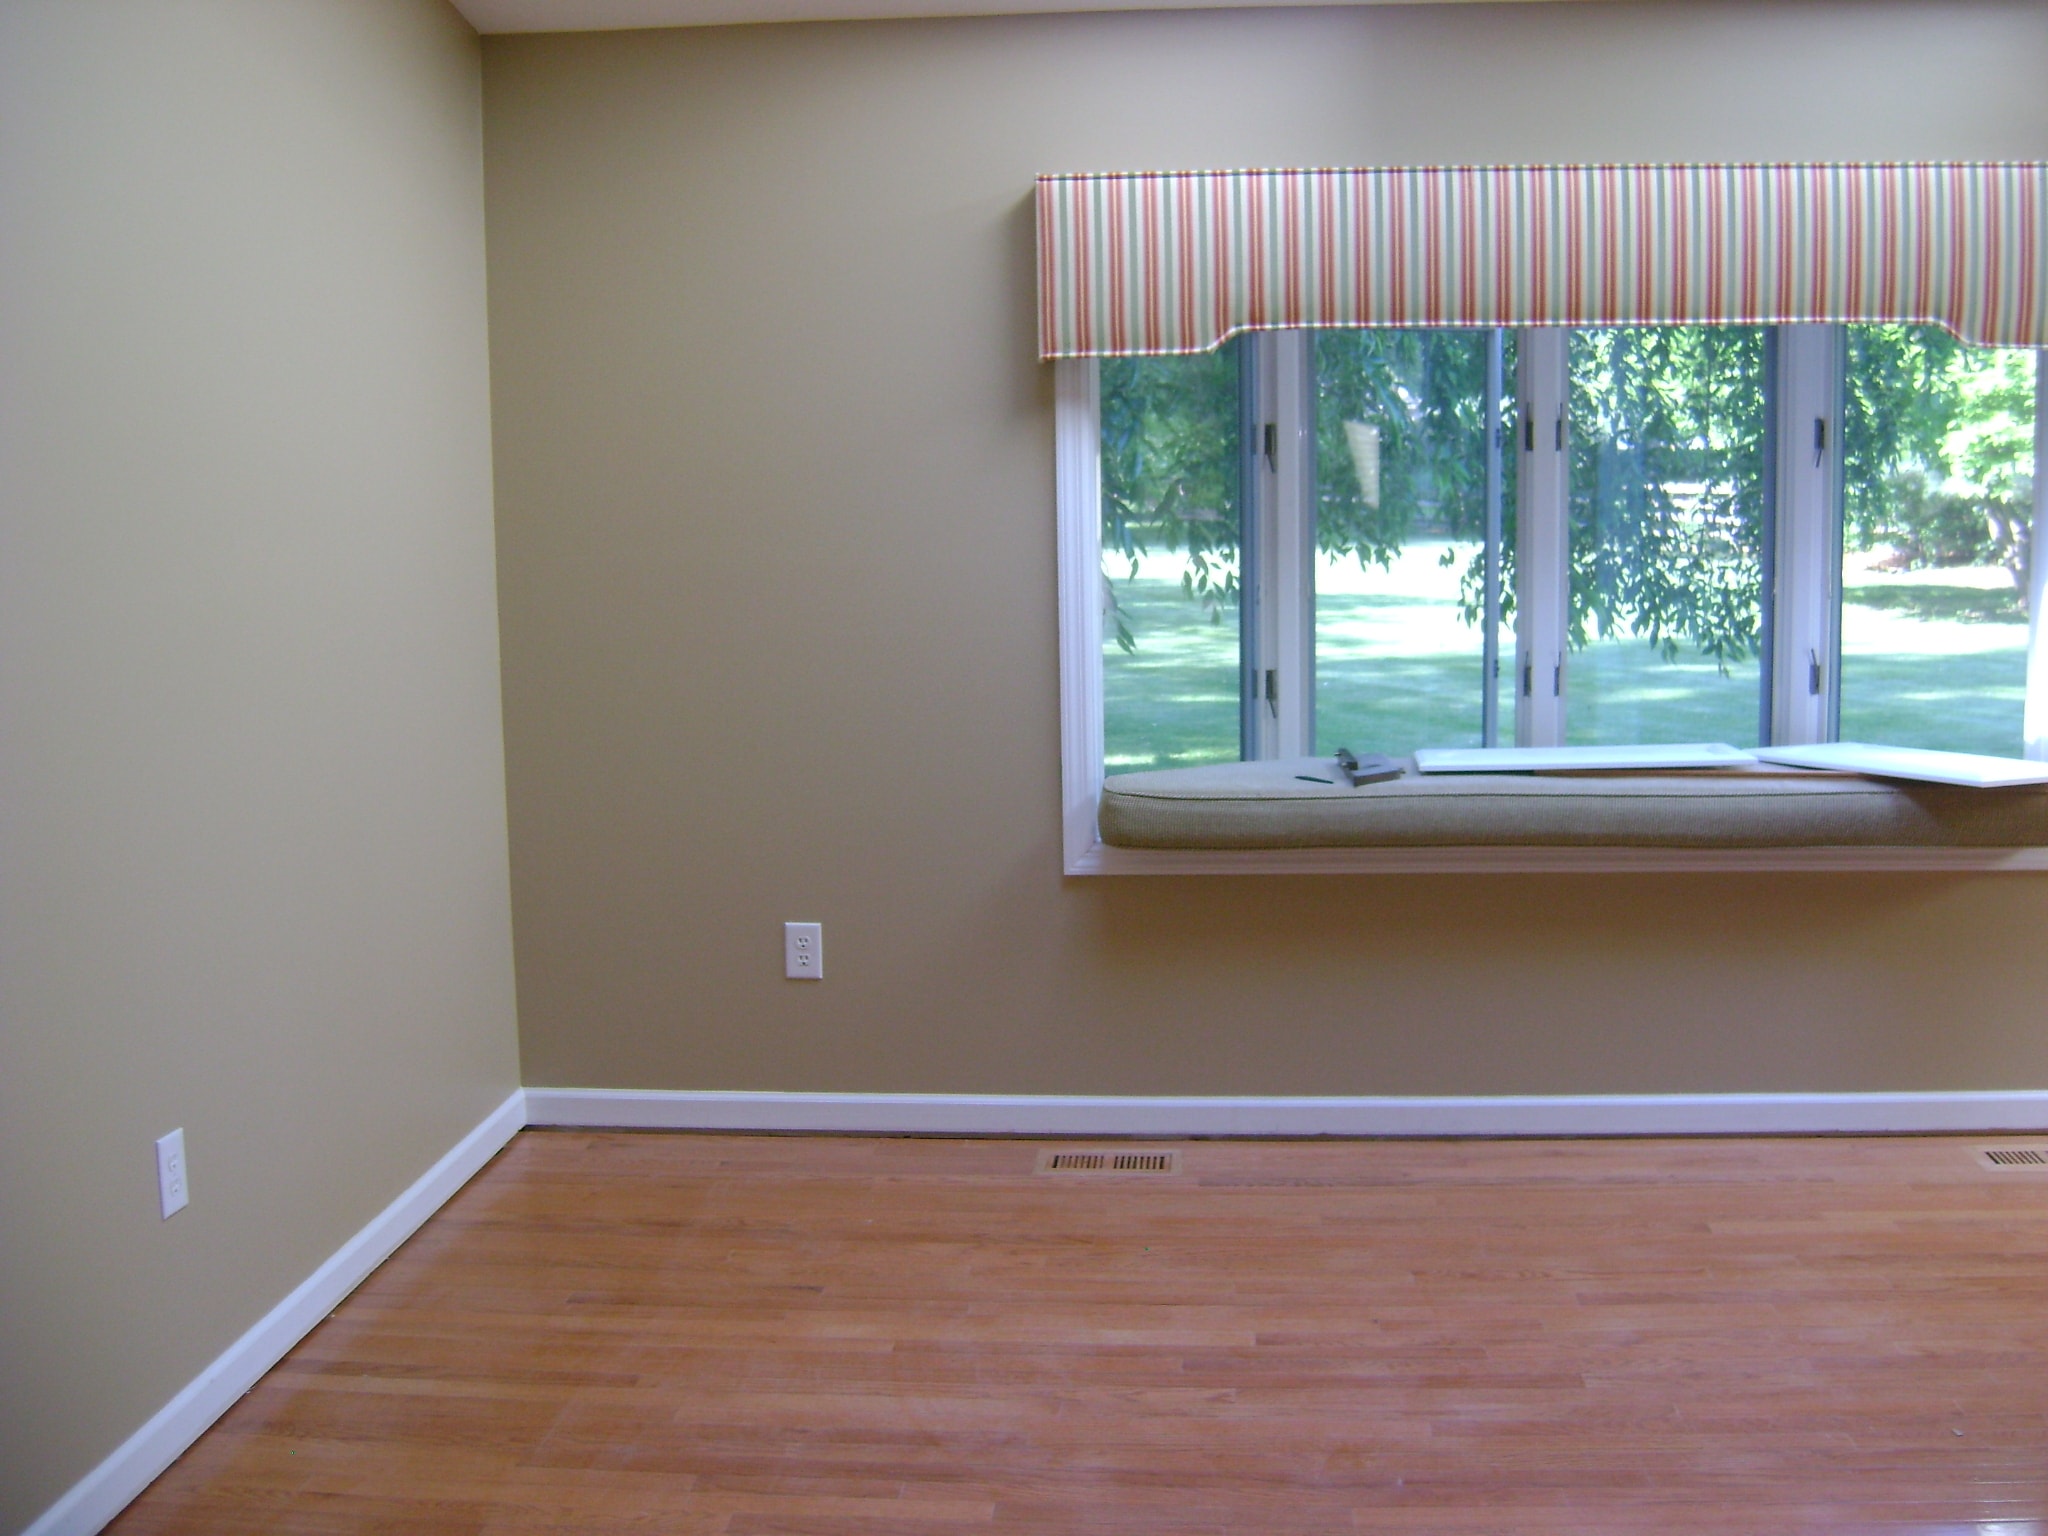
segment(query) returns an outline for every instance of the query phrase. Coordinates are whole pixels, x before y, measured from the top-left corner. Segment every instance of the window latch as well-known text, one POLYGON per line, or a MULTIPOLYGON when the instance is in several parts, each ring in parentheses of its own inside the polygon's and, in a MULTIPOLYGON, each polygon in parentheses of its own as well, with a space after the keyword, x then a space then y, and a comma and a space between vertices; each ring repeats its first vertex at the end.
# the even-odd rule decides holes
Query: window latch
POLYGON ((1809 650, 1809 694, 1817 696, 1823 692, 1823 669, 1816 650, 1809 650))
POLYGON ((1566 429, 1566 415, 1564 410, 1561 406, 1555 424, 1555 450, 1561 452, 1565 449, 1566 429))
POLYGON ((1266 697, 1272 717, 1277 720, 1278 716, 1278 698, 1277 669, 1266 669, 1264 676, 1266 697))
POLYGON ((1523 413, 1524 441, 1524 451, 1534 453, 1534 424, 1533 419, 1525 408, 1523 413))
POLYGON ((1816 468, 1820 467, 1823 463, 1827 445, 1827 420, 1823 416, 1814 419, 1814 464, 1816 468))
POLYGON ((1553 673, 1553 697, 1561 697, 1562 683, 1562 655, 1560 654, 1554 664, 1553 673))
POLYGON ((1268 422, 1263 427, 1263 451, 1269 470, 1277 473, 1277 449, 1278 443, 1277 424, 1268 422))
POLYGON ((1525 661, 1523 666, 1522 685, 1522 693, 1525 698, 1532 696, 1533 662, 1525 661))

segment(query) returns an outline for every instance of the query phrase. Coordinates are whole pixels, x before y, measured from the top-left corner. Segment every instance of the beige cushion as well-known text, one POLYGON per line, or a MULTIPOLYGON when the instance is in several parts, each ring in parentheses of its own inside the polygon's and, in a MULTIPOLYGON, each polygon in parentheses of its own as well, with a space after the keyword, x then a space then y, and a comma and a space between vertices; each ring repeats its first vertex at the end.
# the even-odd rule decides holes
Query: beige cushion
POLYGON ((1297 759, 1136 773, 1108 778, 1099 805, 1102 841, 1119 847, 1179 849, 1478 846, 1791 847, 1814 846, 2048 847, 2048 787, 1975 789, 1870 779, 1855 775, 1769 767, 1662 773, 1418 775, 1412 767, 1399 779, 1352 788, 1342 783, 1331 759, 1297 759), (1304 782, 1303 772, 1339 781, 1332 784, 1304 782))

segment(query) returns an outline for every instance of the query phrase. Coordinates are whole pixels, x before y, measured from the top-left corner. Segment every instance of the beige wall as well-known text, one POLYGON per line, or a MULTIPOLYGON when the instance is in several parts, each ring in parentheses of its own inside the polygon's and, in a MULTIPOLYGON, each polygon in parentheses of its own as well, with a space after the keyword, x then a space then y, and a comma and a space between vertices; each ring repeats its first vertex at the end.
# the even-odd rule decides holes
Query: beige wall
POLYGON ((2048 885, 2038 878, 1783 877, 1062 879, 1059 851, 1050 372, 1033 360, 1031 177, 1038 171, 1480 160, 2038 156, 2048 151, 2048 10, 2032 3, 1699 3, 1053 17, 486 39, 485 92, 501 597, 524 1075, 528 1084, 852 1090, 1291 1093, 1977 1088, 2048 1085, 2048 885), (827 981, 780 979, 780 922, 825 923, 827 981))
POLYGON ((440 0, 3 0, 0 15, 0 1530, 17 1530, 84 1474, 504 1098, 516 1081, 493 575, 478 43, 440 0), (188 1134, 192 1206, 159 1220, 151 1142, 176 1125, 188 1134))

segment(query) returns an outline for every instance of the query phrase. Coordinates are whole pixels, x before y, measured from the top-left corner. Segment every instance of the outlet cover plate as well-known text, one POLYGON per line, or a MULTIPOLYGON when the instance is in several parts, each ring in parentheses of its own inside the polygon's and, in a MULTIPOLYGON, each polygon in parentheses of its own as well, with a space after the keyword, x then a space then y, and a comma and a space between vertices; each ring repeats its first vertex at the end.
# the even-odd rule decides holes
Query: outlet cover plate
POLYGON ((183 1130, 179 1128, 158 1139, 155 1144, 161 1213, 163 1219, 168 1219, 189 1204, 189 1188, 183 1130))
POLYGON ((785 922, 785 974, 788 979, 809 980, 822 980, 822 924, 814 922, 785 922))

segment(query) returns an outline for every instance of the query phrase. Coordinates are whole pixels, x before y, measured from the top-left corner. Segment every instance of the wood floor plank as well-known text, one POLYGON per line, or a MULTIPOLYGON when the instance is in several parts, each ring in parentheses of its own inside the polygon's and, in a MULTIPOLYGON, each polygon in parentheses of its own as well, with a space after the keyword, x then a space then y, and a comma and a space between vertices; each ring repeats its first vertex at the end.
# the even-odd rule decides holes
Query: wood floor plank
POLYGON ((1062 1178, 1033 1172, 1042 1144, 1023 1141, 525 1132, 118 1520, 115 1532, 583 1533, 1174 1532, 1528 1533, 1969 1532, 2048 1536, 2048 1177, 1990 1171, 1974 1155, 1997 1138, 1183 1143, 1179 1176, 1062 1178))

